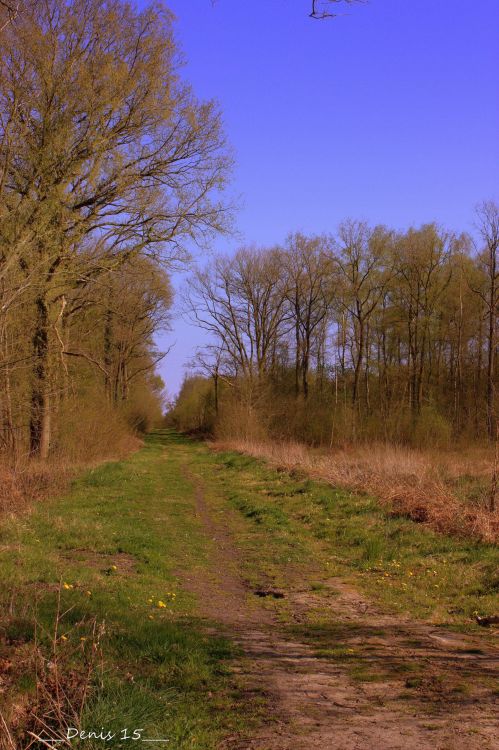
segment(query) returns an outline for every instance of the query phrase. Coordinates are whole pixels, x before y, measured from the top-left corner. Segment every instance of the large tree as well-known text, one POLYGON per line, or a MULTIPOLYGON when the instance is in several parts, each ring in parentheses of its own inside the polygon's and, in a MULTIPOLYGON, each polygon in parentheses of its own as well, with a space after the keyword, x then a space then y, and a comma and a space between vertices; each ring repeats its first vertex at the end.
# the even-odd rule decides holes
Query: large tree
POLYGON ((251 383, 263 380, 271 372, 280 340, 289 327, 289 316, 286 306, 287 297, 284 254, 280 248, 259 249, 242 247, 233 257, 220 256, 204 270, 198 271, 190 281, 187 299, 187 308, 192 319, 215 338, 237 374, 251 383))
POLYGON ((55 326, 71 288, 141 252, 157 260, 172 261, 182 257, 185 238, 199 241, 226 225, 226 210, 219 197, 230 165, 216 107, 212 102, 199 103, 179 76, 178 55, 172 32, 172 16, 160 6, 150 6, 139 12, 119 0, 87 0, 64 2, 50 0, 25 6, 0 33, 0 189, 3 198, 0 233, 0 278, 15 270, 23 284, 31 289, 35 314, 32 336, 32 389, 30 423, 31 453, 46 456, 50 442, 51 349, 55 326), (95 247, 93 255, 80 250, 95 247))

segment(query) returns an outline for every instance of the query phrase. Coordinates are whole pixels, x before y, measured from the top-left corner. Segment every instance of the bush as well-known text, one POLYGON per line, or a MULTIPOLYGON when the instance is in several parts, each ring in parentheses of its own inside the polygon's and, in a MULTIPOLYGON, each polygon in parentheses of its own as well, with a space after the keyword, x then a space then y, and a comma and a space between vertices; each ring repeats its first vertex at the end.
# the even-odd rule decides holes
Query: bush
POLYGON ((144 386, 133 390, 129 399, 121 404, 120 411, 129 426, 134 433, 145 434, 155 427, 159 427, 162 423, 163 418, 162 409, 162 402, 160 394, 144 386))
POLYGON ((258 441, 266 439, 268 432, 262 412, 256 407, 250 404, 238 401, 235 397, 228 400, 222 405, 216 425, 215 433, 217 438, 221 440, 241 440, 258 441))
POLYGON ((213 385, 213 381, 197 376, 185 378, 173 409, 169 416, 169 420, 179 430, 185 432, 194 432, 211 433, 214 427, 215 419, 215 407, 213 385))
POLYGON ((431 406, 425 406, 422 409, 415 426, 413 440, 414 446, 423 448, 426 447, 449 448, 452 434, 452 428, 448 421, 431 406))
POLYGON ((140 445, 140 441, 132 432, 124 414, 114 407, 102 396, 96 396, 94 400, 72 400, 64 403, 58 419, 58 431, 55 437, 52 456, 56 460, 65 460, 69 462, 78 464, 102 459, 123 457, 140 445))

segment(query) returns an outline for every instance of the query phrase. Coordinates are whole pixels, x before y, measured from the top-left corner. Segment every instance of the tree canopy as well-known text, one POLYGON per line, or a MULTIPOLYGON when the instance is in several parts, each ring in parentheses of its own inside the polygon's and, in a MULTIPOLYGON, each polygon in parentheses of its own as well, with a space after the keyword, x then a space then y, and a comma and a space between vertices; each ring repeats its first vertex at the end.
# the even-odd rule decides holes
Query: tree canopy
MULTIPOLYGON (((115 312, 107 311, 92 295, 105 286, 115 290, 117 273, 123 278, 122 295, 132 294, 133 285, 124 281, 131 272, 139 279, 150 273, 142 259, 167 267, 186 258, 186 242, 202 242, 227 226, 228 210, 221 197, 231 164, 216 104, 198 101, 180 75, 178 52, 173 34, 171 14, 161 6, 152 5, 138 11, 119 0, 91 0, 64 2, 49 0, 12 9, 0 35, 0 232, 1 328, 6 352, 1 372, 12 373, 13 362, 22 364, 26 377, 14 399, 21 423, 29 426, 30 453, 47 456, 51 441, 51 417, 56 414, 64 385, 57 381, 73 364, 75 353, 104 374, 106 353, 95 351, 97 336, 87 351, 70 343, 71 331, 78 329, 77 319, 90 308, 101 313, 101 327, 115 312), (21 306, 29 317, 17 333, 18 311, 21 306)), ((146 350, 151 336, 143 336, 142 346, 146 350)), ((20 427, 18 440, 25 441, 20 427)))

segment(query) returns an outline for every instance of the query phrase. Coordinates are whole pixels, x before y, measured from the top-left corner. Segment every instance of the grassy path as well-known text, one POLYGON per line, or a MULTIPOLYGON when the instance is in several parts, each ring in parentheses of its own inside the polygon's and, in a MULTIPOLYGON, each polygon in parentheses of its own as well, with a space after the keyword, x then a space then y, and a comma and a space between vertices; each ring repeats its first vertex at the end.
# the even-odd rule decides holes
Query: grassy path
MULTIPOLYGON (((104 662, 103 673, 97 668, 93 677, 103 684, 86 706, 80 725, 91 730, 103 728, 117 735, 111 742, 73 740, 70 746, 86 748, 129 746, 133 741, 120 742, 122 729, 144 728, 143 737, 170 739, 166 747, 208 750, 217 746, 218 739, 239 716, 230 712, 234 696, 226 675, 232 647, 226 640, 207 635, 195 612, 193 597, 178 587, 177 568, 194 572, 206 565, 206 545, 200 524, 196 521, 191 483, 180 474, 174 437, 169 439, 167 450, 162 436, 149 437, 146 448, 127 461, 102 466, 75 483, 71 494, 40 507, 29 517, 3 524, 0 537, 1 622, 0 661, 3 710, 18 748, 26 748, 27 738, 19 739, 31 705, 42 719, 52 708, 44 702, 37 706, 33 667, 27 648, 35 638, 33 623, 36 616, 43 654, 51 661, 54 644, 65 671, 88 658, 82 650, 91 646, 92 617, 106 626, 100 646, 104 662), (60 587, 61 611, 69 610, 59 624, 55 645, 53 635, 60 587), (216 706, 205 701, 208 689, 217 695, 216 706)), ((72 686, 70 679, 61 687, 72 694, 72 703, 78 703, 82 686, 72 686)), ((31 730, 46 737, 42 723, 31 722, 31 730)), ((68 708, 68 725, 75 726, 68 708)), ((49 715, 48 725, 57 724, 49 715)))
POLYGON ((71 712, 81 696, 84 666, 95 663, 92 680, 95 685, 81 717, 82 728, 113 733, 113 739, 72 739, 71 747, 91 748, 136 746, 144 739, 169 739, 162 747, 197 750, 225 748, 284 750, 288 748, 391 749, 487 750, 496 747, 497 653, 486 634, 469 623, 472 611, 487 612, 497 606, 497 549, 437 536, 409 522, 385 516, 372 500, 276 472, 248 457, 210 451, 204 446, 167 432, 149 437, 146 448, 127 461, 103 466, 76 482, 71 494, 38 508, 30 517, 3 524, 0 535, 1 614, 0 625, 0 700, 10 735, 0 748, 26 748, 30 742, 20 738, 27 721, 33 734, 56 738, 54 709, 33 677, 33 652, 40 653, 42 686, 54 688, 53 663, 65 670, 59 686, 71 699, 63 710, 67 725, 77 723, 71 712), (123 739, 123 728, 143 730, 138 741, 123 739), (58 607, 64 614, 53 631, 58 607), (106 632, 96 637, 94 622, 106 632))

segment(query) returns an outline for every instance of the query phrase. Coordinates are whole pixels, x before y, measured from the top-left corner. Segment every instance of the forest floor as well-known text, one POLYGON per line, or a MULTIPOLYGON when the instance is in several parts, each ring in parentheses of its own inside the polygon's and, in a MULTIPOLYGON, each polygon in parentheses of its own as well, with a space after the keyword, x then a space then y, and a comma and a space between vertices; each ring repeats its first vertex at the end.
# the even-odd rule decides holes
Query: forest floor
MULTIPOLYGON (((478 628, 472 615, 497 612, 499 553, 497 547, 445 536, 382 509, 374 499, 274 469, 260 461, 234 453, 212 451, 205 445, 167 431, 150 436, 144 449, 130 459, 93 470, 75 483, 71 493, 41 506, 28 516, 3 523, 0 538, 0 597, 4 606, 0 621, 0 703, 9 749, 28 747, 26 729, 47 740, 64 739, 72 711, 61 712, 67 726, 58 725, 53 708, 34 698, 43 692, 30 675, 34 647, 72 672, 65 689, 69 694, 80 665, 90 663, 85 650, 94 622, 106 624, 98 647, 102 660, 83 710, 73 721, 88 731, 102 728, 115 735, 111 740, 73 740, 65 745, 80 748, 127 747, 137 743, 122 736, 140 728, 142 740, 166 740, 163 746, 183 750, 305 750, 312 747, 327 750, 492 750, 499 747, 497 714, 499 653, 492 629, 478 628)), ((32 747, 47 747, 39 740, 32 747)))

